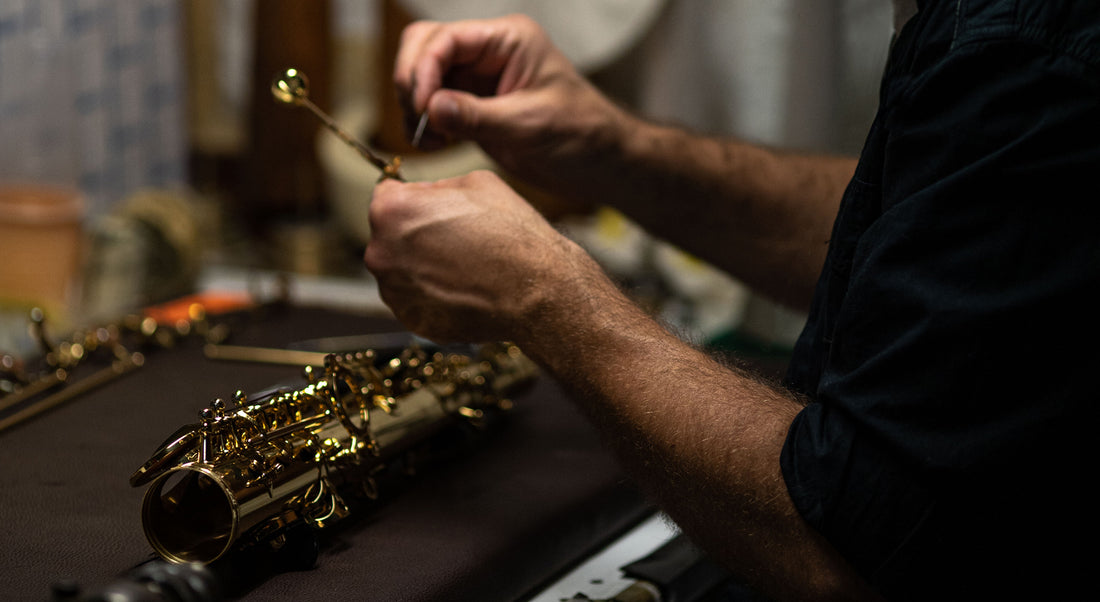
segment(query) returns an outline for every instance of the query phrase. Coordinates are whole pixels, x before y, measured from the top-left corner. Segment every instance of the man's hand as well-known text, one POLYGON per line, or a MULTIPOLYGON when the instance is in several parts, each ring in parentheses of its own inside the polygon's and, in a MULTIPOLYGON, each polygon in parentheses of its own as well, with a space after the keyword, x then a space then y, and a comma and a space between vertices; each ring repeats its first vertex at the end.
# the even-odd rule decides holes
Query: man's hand
POLYGON ((436 145, 446 138, 475 139, 505 170, 571 204, 612 206, 619 209, 650 232, 723 269, 764 294, 798 309, 807 308, 820 272, 840 198, 855 169, 854 159, 781 152, 733 140, 701 136, 678 128, 646 123, 614 105, 584 79, 533 21, 520 15, 490 20, 447 23, 417 22, 406 28, 395 65, 395 82, 414 125, 425 110, 436 145))
POLYGON ((373 236, 364 255, 365 264, 378 280, 382 297, 402 323, 413 332, 437 341, 464 341, 519 340, 528 328, 541 303, 559 292, 553 284, 569 274, 571 265, 592 263, 579 248, 555 230, 544 218, 491 172, 476 172, 462 177, 438 182, 403 184, 389 179, 376 185, 370 211, 373 236))
POLYGON ((468 139, 476 141, 503 167, 532 183, 574 199, 584 195, 592 196, 591 177, 600 168, 602 156, 610 154, 630 128, 630 118, 602 95, 580 75, 535 22, 524 16, 517 15, 491 20, 475 20, 450 23, 416 21, 404 30, 395 65, 394 81, 406 109, 411 131, 425 110, 430 118, 422 146, 439 146, 445 139, 468 139))
POLYGON ((622 295, 585 252, 553 229, 534 209, 490 172, 477 172, 460 178, 433 183, 401 183, 387 179, 376 186, 370 212, 373 233, 363 260, 378 279, 382 297, 408 329, 437 342, 511 340, 569 388, 581 406, 600 426, 628 469, 696 541, 765 591, 792 599, 829 599, 825 592, 842 591, 838 599, 860 599, 862 584, 835 552, 802 521, 788 496, 779 469, 779 455, 788 427, 802 406, 782 393, 717 363, 668 332, 622 295))

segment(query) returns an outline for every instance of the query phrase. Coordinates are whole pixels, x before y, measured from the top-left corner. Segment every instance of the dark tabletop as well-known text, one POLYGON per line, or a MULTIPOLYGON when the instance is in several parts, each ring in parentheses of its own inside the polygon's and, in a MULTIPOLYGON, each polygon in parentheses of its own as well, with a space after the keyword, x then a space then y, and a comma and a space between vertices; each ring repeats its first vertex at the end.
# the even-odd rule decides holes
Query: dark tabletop
MULTIPOLYGON (((532 390, 520 396, 506 420, 480 442, 418 473, 368 512, 338 525, 322 539, 319 563, 313 569, 266 574, 236 592, 247 600, 520 600, 648 514, 651 510, 624 477, 589 425, 555 382, 542 376, 532 390)), ((195 422, 199 411, 215 398, 230 398, 235 390, 258 391, 276 384, 302 384, 299 368, 205 360, 198 342, 186 342, 172 349, 150 351, 143 368, 0 435, 0 599, 48 600, 52 583, 68 578, 93 591, 151 558, 152 552, 142 533, 140 510, 144 488, 131 488, 127 479, 178 426, 195 422)), ((283 308, 234 324, 232 344, 278 346, 303 339, 394 330, 390 320, 310 308, 283 308)))

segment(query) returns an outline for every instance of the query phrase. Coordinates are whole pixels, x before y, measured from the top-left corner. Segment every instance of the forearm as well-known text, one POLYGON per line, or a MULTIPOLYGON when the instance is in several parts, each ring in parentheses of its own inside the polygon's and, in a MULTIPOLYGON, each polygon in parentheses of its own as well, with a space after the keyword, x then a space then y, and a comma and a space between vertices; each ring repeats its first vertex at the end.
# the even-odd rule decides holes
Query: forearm
POLYGON ((768 592, 795 599, 822 599, 823 592, 848 592, 860 582, 794 510, 781 477, 779 459, 788 428, 801 406, 796 400, 745 375, 722 366, 670 334, 624 297, 589 255, 555 229, 491 172, 478 172, 449 181, 405 184, 387 180, 376 186, 370 212, 373 234, 363 259, 377 279, 382 297, 408 329, 435 341, 511 340, 570 388, 634 476, 702 546, 768 592))
POLYGON ((861 583, 820 537, 806 526, 789 499, 779 468, 779 455, 788 427, 801 405, 791 397, 740 372, 721 365, 671 335, 623 297, 589 260, 578 253, 552 286, 554 296, 537 302, 518 341, 523 349, 570 387, 581 405, 598 425, 629 471, 690 536, 722 562, 777 598, 820 599, 825 592, 863 592, 861 583))
POLYGON ((601 191, 604 202, 615 206, 651 232, 724 269, 772 298, 796 308, 807 308, 825 256, 831 229, 844 190, 854 171, 855 159, 786 153, 733 140, 699 136, 680 129, 649 124, 625 116, 626 124, 615 126, 623 130, 619 151, 607 155, 616 163, 605 168, 609 191, 601 191))
POLYGON ((853 160, 780 153, 735 141, 701 137, 681 130, 645 123, 617 106, 578 73, 534 21, 520 14, 499 19, 463 21, 451 24, 418 22, 406 28, 395 65, 394 82, 411 115, 428 114, 428 140, 468 139, 477 141, 500 165, 523 181, 541 187, 563 200, 616 206, 659 236, 724 269, 763 292, 794 307, 807 307, 824 257, 831 226, 844 188, 855 170, 853 160))

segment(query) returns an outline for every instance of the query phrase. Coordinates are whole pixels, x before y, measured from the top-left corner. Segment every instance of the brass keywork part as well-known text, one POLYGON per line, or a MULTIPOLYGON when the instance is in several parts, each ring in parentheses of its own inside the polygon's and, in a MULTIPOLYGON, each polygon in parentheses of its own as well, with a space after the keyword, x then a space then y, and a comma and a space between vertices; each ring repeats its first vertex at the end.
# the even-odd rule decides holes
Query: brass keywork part
POLYGON ((277 76, 272 85, 272 92, 276 99, 284 103, 297 105, 302 103, 308 101, 308 80, 304 75, 294 68, 289 68, 282 74, 277 76))
POLYGON ((271 85, 271 92, 275 99, 289 105, 305 107, 317 117, 324 125, 344 142, 355 150, 370 163, 381 170, 383 179, 388 178, 404 181, 399 171, 401 160, 397 155, 388 163, 369 148, 342 129, 336 122, 309 99, 308 80, 305 74, 294 68, 289 68, 276 76, 271 85))

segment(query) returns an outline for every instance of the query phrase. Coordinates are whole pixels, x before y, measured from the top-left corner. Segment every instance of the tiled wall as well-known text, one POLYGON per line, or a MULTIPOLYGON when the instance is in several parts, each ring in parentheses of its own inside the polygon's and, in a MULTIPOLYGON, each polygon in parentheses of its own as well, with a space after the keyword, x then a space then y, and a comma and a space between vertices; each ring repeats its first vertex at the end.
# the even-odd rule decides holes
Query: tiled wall
POLYGON ((105 212, 112 203, 143 187, 172 187, 185 182, 186 156, 182 55, 180 51, 181 11, 179 0, 0 0, 0 179, 27 179, 75 185, 86 194, 92 215, 105 212))

